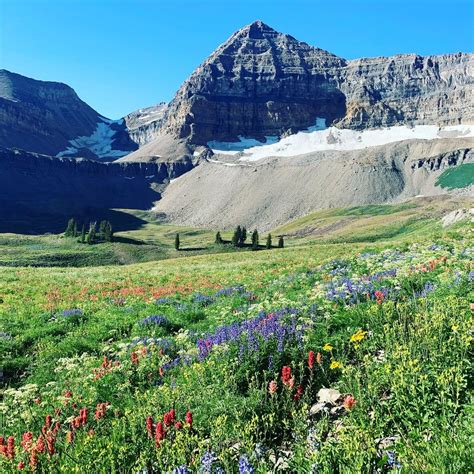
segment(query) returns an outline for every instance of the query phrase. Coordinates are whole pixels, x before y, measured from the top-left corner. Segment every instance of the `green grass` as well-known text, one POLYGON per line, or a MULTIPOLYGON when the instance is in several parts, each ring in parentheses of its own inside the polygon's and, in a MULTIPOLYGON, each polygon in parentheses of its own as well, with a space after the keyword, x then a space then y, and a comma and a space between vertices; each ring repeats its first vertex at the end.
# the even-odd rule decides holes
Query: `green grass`
POLYGON ((428 199, 409 206, 323 211, 287 225, 289 248, 255 252, 218 250, 210 242, 204 251, 176 252, 172 247, 177 230, 185 246, 196 248, 205 240, 212 242, 215 232, 158 225, 151 220, 137 230, 118 233, 119 243, 86 246, 53 235, 36 237, 2 236, 0 247, 4 261, 46 262, 58 255, 104 263, 108 257, 113 265, 34 268, 9 266, 0 268, 0 437, 14 436, 16 451, 12 460, 0 453, 0 472, 18 472, 18 463, 37 464, 35 472, 170 472, 184 464, 192 472, 202 472, 201 458, 210 450, 215 456, 214 466, 236 474, 246 459, 258 473, 279 472, 312 473, 317 465, 319 472, 468 472, 473 463, 472 346, 472 230, 466 222, 444 231, 439 225, 439 216, 461 203, 428 199), (172 408, 183 426, 166 425, 166 436, 156 445, 155 432, 147 434, 147 416, 154 428, 172 408), (164 254, 160 261, 115 265, 120 258, 130 261, 151 258, 154 251, 164 254), (316 239, 310 228, 344 223, 316 239), (255 332, 232 333, 238 325, 251 320, 255 332), (323 387, 333 389, 333 402, 323 403, 323 387), (48 440, 55 452, 41 451, 41 443, 48 440), (322 357, 307 365, 310 350, 322 357), (31 431, 32 441, 20 446, 21 438, 31 431), (282 379, 282 367, 291 368, 291 375, 282 379), (192 427, 186 422, 188 409, 193 415, 192 427), (272 380, 276 385, 276 393, 268 393, 272 380), (209 337, 219 329, 220 339, 209 337), (78 415, 86 407, 87 418, 78 415))
POLYGON ((453 168, 450 168, 444 171, 439 177, 436 183, 439 187, 451 189, 464 188, 474 184, 474 163, 465 163, 453 168))

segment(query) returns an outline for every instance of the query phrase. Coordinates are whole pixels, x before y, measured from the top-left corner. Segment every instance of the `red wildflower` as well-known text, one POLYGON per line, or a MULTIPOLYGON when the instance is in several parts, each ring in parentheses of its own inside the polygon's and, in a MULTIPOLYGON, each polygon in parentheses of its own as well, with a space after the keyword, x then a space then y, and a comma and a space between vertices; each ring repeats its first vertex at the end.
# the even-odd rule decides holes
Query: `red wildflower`
POLYGON ((98 405, 97 403, 96 410, 94 416, 96 420, 98 420, 106 416, 107 403, 99 403, 98 405))
POLYGON ((36 451, 40 453, 44 453, 46 448, 45 445, 44 441, 43 436, 40 435, 37 440, 35 448, 36 451))
POLYGON ((185 421, 187 425, 189 425, 190 428, 192 428, 193 420, 193 416, 191 412, 191 411, 188 410, 185 416, 185 421))
POLYGON ((378 291, 375 291, 376 303, 380 305, 383 301, 385 297, 385 295, 380 290, 376 290, 378 291))
POLYGON ((55 435, 58 433, 61 426, 59 422, 56 422, 52 432, 54 436, 55 435))
POLYGON ((159 447, 160 444, 163 439, 164 439, 165 435, 165 430, 163 424, 160 422, 159 421, 156 425, 155 430, 155 439, 156 447, 159 447))
POLYGON ((272 395, 277 392, 278 388, 278 385, 276 381, 274 380, 272 380, 269 384, 268 388, 268 392, 272 395))
POLYGON ((150 438, 154 437, 153 436, 153 421, 152 417, 148 416, 146 419, 146 429, 150 438))
POLYGON ((315 357, 314 351, 309 351, 308 356, 308 366, 311 371, 314 367, 315 357))
POLYGON ((25 462, 22 461, 18 463, 17 468, 19 470, 23 470, 25 467, 25 462))
POLYGON ((346 410, 350 410, 353 409, 356 404, 357 403, 355 398, 351 395, 348 395, 344 398, 343 405, 346 410))
POLYGON ((30 450, 33 444, 33 434, 30 432, 25 432, 22 437, 21 445, 23 448, 25 452, 30 450))
POLYGON ((80 418, 80 421, 82 425, 85 425, 87 422, 88 413, 88 409, 85 407, 81 409, 79 414, 80 418))
POLYGON ((164 374, 164 370, 161 366, 159 369, 159 374, 162 378, 164 374))
POLYGON ((318 352, 316 356, 316 360, 318 364, 321 364, 322 356, 320 352, 318 352))
POLYGON ((181 421, 177 421, 175 424, 175 429, 178 430, 182 429, 183 425, 181 421))
POLYGON ((283 366, 281 376, 282 383, 287 386, 291 378, 291 367, 287 366, 283 366))
POLYGON ((55 440, 53 436, 52 435, 48 435, 46 439, 48 453, 52 456, 55 452, 55 440))
POLYGON ((52 419, 51 415, 48 414, 46 417, 45 421, 45 425, 48 429, 50 428, 52 423, 52 419))
POLYGON ((69 445, 70 444, 73 442, 74 438, 74 432, 72 431, 68 431, 66 434, 66 441, 69 445))
POLYGON ((132 352, 131 354, 131 358, 132 364, 137 365, 138 365, 139 362, 138 355, 136 352, 132 352))
POLYGON ((15 441, 13 436, 9 436, 7 440, 7 445, 6 454, 9 459, 13 459, 15 456, 15 441))
POLYGON ((33 472, 34 470, 35 472, 38 462, 38 450, 35 448, 33 448, 31 452, 30 457, 29 464, 33 472))
POLYGON ((294 400, 296 401, 300 399, 303 393, 303 387, 300 383, 300 385, 298 385, 297 389, 293 397, 294 400))

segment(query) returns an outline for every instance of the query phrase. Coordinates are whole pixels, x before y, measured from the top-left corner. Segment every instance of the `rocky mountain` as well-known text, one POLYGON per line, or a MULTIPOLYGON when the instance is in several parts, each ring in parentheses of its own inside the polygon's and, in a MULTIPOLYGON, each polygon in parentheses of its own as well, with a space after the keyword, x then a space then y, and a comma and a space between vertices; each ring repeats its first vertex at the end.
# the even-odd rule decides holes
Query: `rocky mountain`
POLYGON ((0 147, 9 148, 17 148, 32 152, 36 152, 59 157, 82 157, 108 161, 117 159, 136 149, 137 145, 130 139, 124 120, 113 121, 102 116, 80 99, 71 87, 61 83, 40 81, 4 70, 0 70, 0 147))
MULTIPOLYGON (((193 166, 189 159, 179 160, 172 163, 106 163, 84 159, 53 157, 17 150, 0 149, 0 232, 59 232, 63 230, 64 224, 71 216, 87 218, 89 220, 99 220, 116 208, 149 210, 160 198, 163 188, 171 180, 190 170, 193 166)), ((121 219, 112 219, 117 224, 121 223, 121 219)))
POLYGON ((431 124, 446 125, 474 122, 474 55, 461 53, 437 56, 404 55, 349 61, 295 39, 289 35, 278 32, 258 20, 236 32, 203 63, 180 88, 165 114, 159 135, 152 146, 134 153, 128 159, 163 154, 160 144, 166 134, 196 145, 206 145, 210 141, 237 141, 240 136, 265 141, 265 137, 281 137, 313 126, 323 118, 326 125, 354 129, 363 129, 392 126, 400 124, 431 124))
POLYGON ((321 151, 289 157, 267 157, 254 162, 243 161, 233 157, 205 159, 199 165, 169 185, 154 210, 163 221, 200 227, 221 228, 232 228, 239 223, 265 231, 319 209, 343 207, 399 201, 416 196, 445 194, 446 190, 436 186, 436 181, 442 172, 449 168, 474 161, 474 140, 470 138, 445 139, 434 140, 408 140, 357 150, 335 150, 321 151))
POLYGON ((36 205, 51 213, 89 212, 86 209, 153 208, 166 221, 189 225, 229 227, 239 224, 267 229, 320 208, 395 201, 422 194, 447 193, 436 185, 436 178, 447 168, 474 161, 474 54, 460 53, 435 56, 402 55, 386 58, 347 60, 307 44, 257 21, 237 31, 194 71, 170 103, 138 110, 117 121, 106 119, 78 98, 71 88, 63 84, 38 81, 5 71, 0 71, 0 146, 47 154, 56 158, 3 150, 0 154, 0 220, 10 223, 17 204, 32 212, 36 205), (109 164, 67 159, 79 157, 116 162, 109 164), (170 177, 181 178, 170 184, 170 177))
POLYGON ((130 138, 136 143, 141 146, 153 140, 158 136, 158 132, 161 126, 166 111, 168 106, 166 103, 162 102, 157 105, 141 109, 131 113, 124 117, 124 119, 130 138))

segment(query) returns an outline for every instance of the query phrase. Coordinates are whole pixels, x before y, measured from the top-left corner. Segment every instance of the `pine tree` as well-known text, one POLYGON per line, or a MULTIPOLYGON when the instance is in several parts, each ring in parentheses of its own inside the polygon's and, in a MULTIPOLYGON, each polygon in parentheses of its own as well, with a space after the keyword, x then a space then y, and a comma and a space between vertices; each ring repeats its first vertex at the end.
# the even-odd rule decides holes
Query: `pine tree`
POLYGON ((241 233, 239 241, 239 245, 242 247, 247 239, 247 231, 245 227, 243 227, 241 231, 241 233))
POLYGON ((254 230, 252 234, 252 250, 257 250, 259 245, 259 238, 258 231, 256 230, 254 230))
POLYGON ((77 228, 77 224, 78 223, 74 222, 73 235, 74 238, 77 237, 78 233, 77 228))
POLYGON ((272 245, 272 238, 270 232, 267 237, 266 244, 266 249, 271 249, 272 245))
POLYGON ((91 222, 89 226, 89 231, 86 238, 86 242, 89 244, 93 244, 95 242, 96 238, 96 222, 91 222))
POLYGON ((278 248, 284 248, 284 240, 283 236, 280 236, 279 239, 278 244, 278 248))
POLYGON ((71 218, 68 222, 67 227, 64 234, 65 237, 71 237, 75 236, 75 229, 76 223, 74 218, 71 218))
POLYGON ((102 220, 100 223, 99 228, 99 238, 103 240, 105 240, 105 236, 106 228, 108 223, 106 220, 102 220))
POLYGON ((84 225, 83 223, 81 232, 80 241, 81 243, 85 243, 86 237, 85 223, 84 225))
POLYGON ((222 244, 223 242, 220 232, 219 230, 216 234, 215 241, 216 244, 222 244))
POLYGON ((177 233, 175 237, 175 248, 178 252, 180 249, 180 240, 179 233, 177 233))
POLYGON ((232 244, 236 247, 238 247, 240 245, 241 235, 241 229, 239 225, 234 232, 232 239, 232 244))
POLYGON ((104 241, 108 242, 112 242, 113 240, 113 231, 112 224, 108 221, 106 221, 104 229, 103 236, 104 241))

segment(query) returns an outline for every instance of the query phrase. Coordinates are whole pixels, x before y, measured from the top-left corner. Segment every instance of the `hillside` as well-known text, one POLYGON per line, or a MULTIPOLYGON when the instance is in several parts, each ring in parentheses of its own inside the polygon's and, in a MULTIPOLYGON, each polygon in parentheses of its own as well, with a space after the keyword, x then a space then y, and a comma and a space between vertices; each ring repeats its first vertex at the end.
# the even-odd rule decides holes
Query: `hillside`
MULTIPOLYGON (((16 472, 21 462, 43 473, 59 468, 67 472, 118 471, 125 467, 136 472, 196 472, 213 467, 233 472, 313 472, 315 466, 329 474, 343 465, 350 472, 368 471, 375 465, 383 472, 467 472, 472 463, 472 390, 469 384, 472 317, 472 228, 460 222, 452 229, 428 236, 424 230, 405 239, 353 244, 306 243, 288 249, 197 256, 135 265, 72 269, 2 268, 0 275, 0 353, 2 362, 0 409, 3 417, 0 462, 2 473, 16 472), (48 442, 41 448, 42 431, 48 442)), ((348 215, 384 214, 391 219, 410 208, 348 209, 348 215)))

